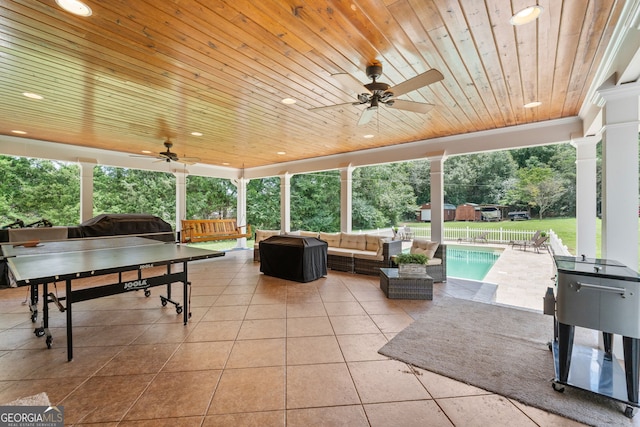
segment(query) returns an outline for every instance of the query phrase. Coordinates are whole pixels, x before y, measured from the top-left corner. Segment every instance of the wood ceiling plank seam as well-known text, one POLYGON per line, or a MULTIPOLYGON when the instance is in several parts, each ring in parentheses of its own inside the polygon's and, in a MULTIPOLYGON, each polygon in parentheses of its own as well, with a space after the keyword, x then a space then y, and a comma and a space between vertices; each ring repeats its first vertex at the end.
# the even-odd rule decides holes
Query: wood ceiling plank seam
MULTIPOLYGON (((444 81, 434 85, 430 85, 429 89, 434 96, 429 99, 436 105, 436 109, 449 110, 448 105, 455 105, 455 100, 456 96, 449 90, 450 87, 459 90, 459 87, 454 85, 453 73, 449 69, 448 65, 442 61, 440 57, 432 53, 437 51, 430 38, 407 0, 397 2, 390 6, 394 15, 401 15, 405 17, 403 29, 416 48, 416 49, 428 64, 442 72, 445 77, 444 81)), ((447 114, 447 122, 444 126, 448 128, 458 127, 463 123, 455 114, 447 114)), ((461 89, 458 95, 462 96, 461 89)), ((433 116, 433 112, 430 112, 430 116, 433 116)))
MULTIPOLYGON (((239 31, 235 31, 234 37, 241 37, 242 34, 246 34, 249 38, 245 40, 238 39, 238 45, 246 46, 248 50, 251 49, 252 55, 246 55, 252 60, 244 65, 249 68, 258 56, 265 58, 258 62, 268 69, 273 70, 281 66, 290 68, 291 74, 281 76, 299 84, 299 88, 295 91, 300 95, 294 95, 291 91, 297 88, 283 85, 278 91, 269 91, 270 87, 277 88, 281 79, 275 77, 273 78, 276 83, 265 88, 273 95, 279 93, 281 98, 287 96, 295 97, 302 100, 314 97, 318 95, 313 88, 304 77, 309 70, 301 65, 297 70, 291 66, 302 64, 302 61, 293 59, 297 54, 294 52, 287 53, 281 51, 275 43, 268 47, 265 43, 268 37, 260 37, 254 34, 254 31, 242 31, 242 27, 236 27, 239 31), (282 61, 278 62, 271 61, 265 50, 269 50, 275 54, 282 56, 282 61), (295 76, 300 76, 297 80, 295 76)), ((200 27, 210 26, 205 21, 196 16, 193 16, 189 13, 181 13, 191 22, 197 22, 201 24, 197 26, 193 26, 194 31, 200 32, 207 38, 209 38, 200 27)), ((277 36, 264 27, 260 26, 259 29, 272 36, 280 46, 283 42, 277 36)), ((234 43, 224 42, 231 48, 234 43)), ((206 44, 204 40, 199 40, 201 43, 206 44)), ((212 33, 220 34, 220 32, 212 31, 212 33)), ((243 18, 242 22, 247 22, 243 18)), ((217 24, 220 20, 215 20, 217 24)))
POLYGON ((555 54, 557 50, 562 3, 555 0, 540 0, 539 3, 544 9, 544 15, 537 21, 538 31, 538 62, 537 66, 538 70, 538 101, 543 104, 539 107, 535 107, 538 112, 537 120, 548 120, 551 118, 550 113, 550 105, 551 107, 555 71, 557 58, 555 54))
POLYGON ((537 22, 525 25, 515 27, 515 31, 516 43, 518 47, 518 60, 520 75, 522 98, 522 104, 517 107, 524 112, 525 123, 531 122, 533 119, 534 110, 530 109, 524 109, 524 105, 537 100, 538 88, 537 84, 539 79, 537 72, 539 71, 536 64, 538 49, 537 22))
POLYGON ((515 45, 515 30, 508 20, 511 16, 512 12, 509 0, 495 0, 500 2, 497 7, 488 8, 489 18, 493 25, 493 30, 496 41, 496 47, 499 57, 505 85, 512 109, 513 115, 513 120, 515 125, 524 123, 526 120, 525 113, 521 107, 524 105, 523 98, 520 74, 518 63, 518 51, 515 45))
POLYGON ((491 22, 488 10, 491 6, 490 1, 480 0, 473 0, 471 4, 467 1, 459 3, 464 11, 472 35, 490 87, 492 97, 499 112, 502 123, 499 127, 515 125, 513 106, 510 101, 497 48, 497 40, 492 27, 502 24, 491 22), (467 13, 467 9, 477 11, 474 13, 467 13))
POLYGON ((573 75, 567 92, 567 96, 563 110, 563 116, 577 115, 583 100, 584 88, 591 83, 595 73, 594 60, 599 47, 606 41, 602 38, 605 32, 603 31, 610 19, 612 11, 612 4, 604 2, 599 3, 593 2, 589 2, 585 20, 583 24, 578 47, 572 70, 573 75))
MULTIPOLYGON (((445 78, 444 84, 448 87, 448 91, 452 94, 451 103, 447 104, 449 109, 460 111, 459 119, 465 126, 468 131, 482 130, 480 117, 478 113, 468 100, 467 87, 474 84, 467 73, 463 78, 464 72, 457 71, 466 69, 463 61, 459 56, 445 23, 434 3, 417 0, 410 0, 411 7, 415 10, 434 50, 438 52, 445 69, 449 70, 448 76, 453 78, 445 78)), ((434 64, 438 69, 442 69, 438 64, 434 64)))
POLYGON ((558 38, 563 42, 558 44, 556 67, 554 74, 554 87, 550 112, 551 118, 558 118, 563 117, 564 99, 567 93, 570 82, 573 65, 568 58, 575 58, 579 42, 579 37, 586 14, 587 2, 580 2, 564 1, 562 10, 558 38))
MULTIPOLYGON (((472 81, 475 92, 470 93, 475 97, 470 100, 481 113, 479 115, 485 127, 496 128, 500 127, 500 122, 497 120, 500 115, 501 111, 495 98, 485 67, 478 49, 478 44, 470 25, 470 20, 467 16, 467 10, 473 10, 462 8, 458 2, 451 1, 447 9, 448 17, 447 21, 450 32, 455 30, 457 37, 453 38, 457 47, 461 57, 467 58, 465 62, 466 67, 472 81)), ((475 9, 477 15, 479 12, 485 8, 475 9)))
POLYGON ((606 52, 615 28, 615 23, 619 21, 621 15, 626 2, 621 2, 615 1, 612 7, 609 15, 609 19, 603 31, 600 42, 599 41, 597 51, 594 55, 594 58, 592 62, 592 67, 589 73, 590 77, 585 83, 581 97, 582 99, 586 99, 590 90, 590 85, 597 73, 598 64, 600 64, 606 52))

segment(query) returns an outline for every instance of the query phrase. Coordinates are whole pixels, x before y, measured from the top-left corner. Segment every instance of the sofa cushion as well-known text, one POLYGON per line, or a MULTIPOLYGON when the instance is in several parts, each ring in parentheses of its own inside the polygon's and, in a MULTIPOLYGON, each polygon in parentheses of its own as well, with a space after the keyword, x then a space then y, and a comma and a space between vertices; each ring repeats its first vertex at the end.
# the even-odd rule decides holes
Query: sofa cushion
POLYGON ((348 249, 329 246, 327 252, 328 255, 342 256, 343 257, 352 258, 353 256, 353 251, 352 249, 348 249))
POLYGON ((365 236, 366 244, 365 250, 370 251, 378 252, 379 248, 382 246, 383 242, 383 238, 378 235, 368 234, 366 234, 365 236))
POLYGON ((366 250, 366 235, 362 234, 342 233, 341 234, 340 247, 343 248, 362 250, 366 250))
POLYGON ((441 265, 442 263, 442 259, 438 258, 433 258, 428 260, 427 265, 441 265))
POLYGON ((415 254, 422 254, 426 255, 428 259, 432 259, 434 256, 437 249, 439 245, 439 242, 435 242, 422 239, 414 239, 412 245, 410 249, 410 253, 415 254))
POLYGON ((311 237, 318 238, 319 233, 317 232, 300 230, 299 233, 300 236, 307 237, 311 237))
POLYGON ((382 261, 384 260, 382 253, 378 254, 377 252, 367 251, 353 250, 353 254, 354 258, 361 259, 369 260, 382 261))
POLYGON ((319 235, 319 239, 327 242, 328 246, 331 247, 336 247, 336 248, 340 247, 340 242, 341 234, 339 233, 328 233, 320 232, 319 235))
POLYGON ((280 234, 280 230, 256 230, 255 242, 256 244, 260 242, 261 241, 265 240, 270 237, 280 234))

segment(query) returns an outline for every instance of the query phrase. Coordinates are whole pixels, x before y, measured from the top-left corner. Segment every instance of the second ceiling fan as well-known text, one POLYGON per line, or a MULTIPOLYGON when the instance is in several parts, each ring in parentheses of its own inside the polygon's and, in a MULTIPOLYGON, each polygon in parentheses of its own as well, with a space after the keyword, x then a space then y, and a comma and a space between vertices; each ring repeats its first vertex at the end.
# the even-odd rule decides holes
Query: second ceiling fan
POLYGON ((369 122, 381 104, 391 108, 425 114, 433 108, 434 104, 423 103, 406 100, 396 99, 396 97, 443 80, 444 76, 437 69, 432 69, 392 87, 388 84, 376 81, 382 74, 382 64, 376 63, 366 68, 366 74, 373 82, 363 85, 350 75, 345 73, 336 74, 332 76, 344 86, 357 92, 358 101, 314 108, 309 111, 315 111, 338 108, 348 105, 368 105, 363 111, 357 125, 363 125, 369 122), (364 86, 370 93, 361 93, 364 86))

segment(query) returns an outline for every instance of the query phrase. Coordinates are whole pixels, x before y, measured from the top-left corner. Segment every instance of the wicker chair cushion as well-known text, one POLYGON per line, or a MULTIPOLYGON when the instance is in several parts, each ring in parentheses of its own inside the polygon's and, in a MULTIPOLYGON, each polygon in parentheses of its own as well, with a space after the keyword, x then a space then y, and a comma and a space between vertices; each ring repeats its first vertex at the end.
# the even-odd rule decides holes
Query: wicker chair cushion
POLYGON ((353 254, 354 258, 359 259, 371 260, 376 261, 382 261, 385 259, 384 258, 381 252, 379 255, 376 251, 375 253, 370 251, 363 251, 353 250, 353 254))
POLYGON ((442 263, 442 259, 438 258, 432 258, 428 260, 427 264, 428 266, 433 265, 441 265, 442 263))
POLYGON ((366 250, 366 235, 362 234, 341 233, 340 243, 340 247, 343 248, 362 250, 366 250))
POLYGON ((320 232, 319 235, 319 239, 327 242, 329 247, 336 247, 334 248, 340 247, 340 240, 341 234, 339 233, 328 233, 320 232))
POLYGON ((428 259, 432 259, 434 256, 437 249, 438 249, 439 243, 421 239, 414 239, 412 245, 410 249, 410 253, 415 254, 422 254, 426 255, 428 259))
POLYGON ((355 252, 351 249, 340 248, 329 246, 327 252, 328 255, 332 255, 351 258, 353 257, 353 252, 355 252))
POLYGON ((265 240, 270 237, 280 234, 280 230, 256 230, 256 232, 255 243, 259 243, 261 241, 265 240))

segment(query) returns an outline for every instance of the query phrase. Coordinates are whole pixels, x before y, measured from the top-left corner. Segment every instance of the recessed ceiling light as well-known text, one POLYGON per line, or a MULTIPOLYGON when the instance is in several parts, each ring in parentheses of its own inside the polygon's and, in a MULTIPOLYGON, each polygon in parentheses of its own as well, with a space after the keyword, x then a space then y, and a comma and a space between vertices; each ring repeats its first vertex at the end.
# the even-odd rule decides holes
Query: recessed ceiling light
POLYGON ((277 154, 280 155, 284 155, 287 153, 283 151, 278 151, 277 154))
POLYGON ((523 106, 525 108, 534 108, 539 106, 542 105, 542 102, 538 101, 536 101, 528 103, 523 106))
POLYGON ((364 138, 369 139, 374 137, 374 135, 372 134, 366 134, 368 135, 363 135, 364 138))
POLYGON ((43 99, 44 97, 40 95, 33 93, 27 92, 23 92, 22 95, 28 98, 39 100, 43 99))
POLYGON ((63 9, 73 14, 80 16, 87 17, 91 15, 92 11, 90 7, 84 3, 78 0, 55 0, 58 5, 63 9))
POLYGON ((152 152, 153 151, 145 150, 140 151, 145 154, 151 154, 152 152))
POLYGON ((281 100, 282 103, 287 105, 291 105, 296 103, 297 101, 295 99, 289 98, 285 98, 281 100))
POLYGON ((531 6, 523 9, 518 12, 511 17, 509 22, 515 26, 526 24, 531 22, 535 20, 539 17, 543 10, 541 6, 535 5, 537 6, 531 6))
POLYGON ((28 133, 26 131, 18 130, 12 130, 11 132, 13 133, 23 135, 28 133))
POLYGON ((227 162, 223 162, 222 165, 227 166, 231 164, 227 162))
POLYGON ((199 132, 191 132, 192 137, 193 136, 198 136, 196 137, 203 136, 203 133, 199 132))

